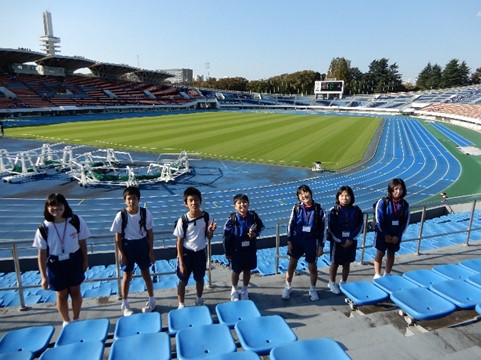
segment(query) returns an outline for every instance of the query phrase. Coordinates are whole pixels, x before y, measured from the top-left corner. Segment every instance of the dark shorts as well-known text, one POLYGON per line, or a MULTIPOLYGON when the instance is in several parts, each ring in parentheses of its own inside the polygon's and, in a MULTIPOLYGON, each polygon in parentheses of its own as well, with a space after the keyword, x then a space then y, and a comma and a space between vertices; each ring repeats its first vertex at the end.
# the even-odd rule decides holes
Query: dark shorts
POLYGON ((299 238, 295 238, 292 242, 292 252, 288 252, 288 255, 298 260, 305 254, 305 259, 307 263, 316 263, 317 259, 317 246, 316 241, 312 239, 299 238))
POLYGON ((253 251, 243 251, 245 252, 236 251, 232 254, 231 259, 231 267, 232 271, 236 273, 240 273, 246 270, 254 270, 257 266, 257 255, 255 250, 253 251))
POLYGON ((127 259, 127 265, 121 265, 121 269, 125 272, 129 273, 133 271, 135 262, 142 271, 152 265, 149 256, 150 250, 150 246, 147 237, 137 240, 122 240, 123 251, 127 259))
POLYGON ((185 269, 185 273, 181 274, 179 269, 179 265, 177 265, 177 275, 180 280, 187 284, 191 274, 193 273, 193 277, 196 282, 203 281, 205 275, 207 260, 206 249, 200 250, 196 252, 183 248, 183 257, 185 269))
POLYGON ((69 259, 60 261, 57 256, 49 256, 47 262, 47 271, 50 289, 56 291, 61 291, 81 284, 85 279, 85 275, 82 267, 83 257, 81 250, 79 249, 76 253, 71 253, 69 259))
POLYGON ((387 250, 389 250, 395 253, 396 252, 400 249, 400 247, 401 239, 397 244, 387 243, 385 242, 384 237, 381 233, 377 232, 376 231, 375 248, 378 250, 384 252, 387 250))
POLYGON ((350 263, 355 261, 356 255, 357 241, 353 241, 353 244, 347 248, 342 247, 340 243, 333 241, 332 240, 330 248, 330 261, 336 264, 341 265, 345 263, 350 263))

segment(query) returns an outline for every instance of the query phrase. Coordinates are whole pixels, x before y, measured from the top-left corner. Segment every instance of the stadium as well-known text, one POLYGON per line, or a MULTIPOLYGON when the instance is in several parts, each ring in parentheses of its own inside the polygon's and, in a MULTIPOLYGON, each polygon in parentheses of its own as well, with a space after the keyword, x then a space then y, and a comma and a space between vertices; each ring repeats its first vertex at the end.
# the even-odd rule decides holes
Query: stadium
MULTIPOLYGON (((263 315, 282 315, 300 341, 321 335, 336 340, 353 360, 367 358, 367 349, 371 344, 379 353, 386 351, 380 343, 369 344, 367 337, 383 333, 408 355, 393 358, 418 358, 422 352, 429 358, 479 358, 481 342, 477 311, 481 311, 480 268, 481 213, 477 204, 481 191, 479 183, 481 144, 481 85, 428 91, 335 97, 250 93, 165 84, 172 74, 119 64, 103 63, 79 57, 50 56, 24 49, 0 49, 0 114, 4 136, 0 139, 1 157, 1 265, 0 290, 5 319, 2 333, 43 323, 34 318, 39 310, 57 326, 51 293, 40 292, 35 254, 31 252, 31 237, 41 219, 40 214, 47 193, 63 192, 76 212, 87 221, 94 237, 89 241, 89 270, 83 293, 88 303, 87 318, 110 318, 110 323, 102 342, 102 354, 112 354, 117 313, 118 286, 110 225, 116 210, 122 208, 121 190, 127 185, 140 185, 143 205, 149 208, 156 220, 156 292, 167 301, 162 305, 163 329, 175 298, 175 253, 172 225, 184 210, 181 193, 188 186, 197 186, 203 193, 203 205, 221 225, 232 211, 232 197, 240 191, 249 195, 252 208, 262 216, 266 226, 260 244, 257 285, 265 288, 269 298, 261 302, 262 294, 252 296, 263 315), (366 226, 372 217, 372 203, 385 194, 388 181, 396 176, 405 179, 413 214, 393 284, 384 284, 383 293, 392 296, 370 303, 356 298, 356 291, 344 293, 352 312, 350 316, 343 298, 322 291, 319 306, 304 303, 306 298, 294 299, 295 311, 281 301, 280 294, 286 263, 285 237, 287 222, 299 184, 307 184, 314 190, 314 197, 327 209, 334 204, 334 195, 341 184, 353 186, 357 202, 366 214, 366 226), (447 266, 457 274, 444 273, 453 289, 436 288, 431 291, 456 305, 435 315, 417 312, 395 291, 407 291, 408 296, 430 297, 431 290, 411 294, 404 273, 429 269, 444 271, 447 266), (106 179, 79 171, 87 163, 102 162, 101 171, 116 174, 129 167, 131 172, 106 179), (330 329, 319 324, 320 314, 340 324, 330 329), (156 176, 143 176, 149 164, 161 169, 156 176), (455 302, 453 293, 466 292, 469 301, 455 302), (346 326, 357 333, 351 337, 341 336, 346 326), (93 75, 74 74, 80 68, 88 68, 93 75), (365 331, 363 347, 354 338, 365 331), (439 193, 449 193, 449 202, 443 202, 439 193), (15 324, 14 315, 23 316, 22 323, 15 324), (16 314, 16 308, 31 310, 16 314), (109 315, 101 315, 103 305, 109 315), (397 314, 399 308, 407 320, 397 314)), ((210 290, 206 296, 215 321, 222 322, 215 305, 222 301, 228 280, 226 259, 222 256, 222 236, 219 230, 213 238, 209 280, 210 290)), ((367 230, 357 254, 353 279, 360 282, 372 279, 373 233, 367 230)), ((42 349, 31 350, 36 356, 51 347, 61 330, 57 329, 42 349)), ((330 261, 328 253, 317 261, 322 278, 330 261)), ((177 339, 168 358, 181 358, 177 339)), ((257 352, 237 343, 238 353, 257 352)), ((133 291, 144 292, 143 282, 132 284, 133 291)), ((299 264, 298 275, 305 277, 306 264, 299 264)), ((334 94, 329 88, 323 90, 321 81, 319 95, 334 94)))

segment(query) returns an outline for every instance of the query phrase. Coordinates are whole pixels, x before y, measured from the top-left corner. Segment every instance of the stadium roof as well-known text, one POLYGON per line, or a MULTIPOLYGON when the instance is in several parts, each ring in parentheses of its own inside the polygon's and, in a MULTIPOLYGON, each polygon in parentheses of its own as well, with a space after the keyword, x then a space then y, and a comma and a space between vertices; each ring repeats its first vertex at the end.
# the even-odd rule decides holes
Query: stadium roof
POLYGON ((45 53, 31 51, 30 49, 21 49, 23 48, 16 49, 0 48, 0 67, 4 67, 10 65, 14 63, 19 63, 21 64, 29 62, 33 62, 45 57, 45 53))
POLYGON ((166 72, 158 71, 153 71, 142 69, 143 70, 138 70, 131 73, 132 77, 133 77, 137 80, 148 84, 154 84, 161 83, 166 79, 170 77, 174 77, 174 75, 166 72))
POLYGON ((78 56, 73 56, 73 57, 54 55, 56 56, 48 56, 43 58, 36 61, 37 64, 44 66, 57 67, 64 68, 67 74, 72 74, 76 70, 94 65, 97 62, 78 56))
POLYGON ((116 79, 123 75, 136 71, 139 68, 132 67, 128 65, 122 64, 116 64, 98 62, 88 67, 95 76, 106 78, 112 78, 116 79))

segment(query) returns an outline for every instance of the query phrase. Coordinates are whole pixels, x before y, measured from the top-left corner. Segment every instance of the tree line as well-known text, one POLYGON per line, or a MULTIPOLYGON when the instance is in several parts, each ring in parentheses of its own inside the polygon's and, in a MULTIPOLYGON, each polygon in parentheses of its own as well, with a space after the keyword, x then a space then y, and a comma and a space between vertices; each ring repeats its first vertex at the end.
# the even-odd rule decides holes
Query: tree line
POLYGON ((327 73, 323 74, 310 70, 299 71, 289 74, 284 74, 265 79, 250 81, 242 77, 220 78, 209 78, 204 81, 195 82, 187 85, 207 88, 229 90, 233 91, 297 95, 312 95, 314 91, 314 82, 321 80, 345 80, 344 95, 383 93, 422 90, 439 89, 477 84, 481 84, 481 67, 476 69, 472 74, 466 62, 453 59, 443 68, 439 65, 428 63, 418 76, 414 84, 404 83, 396 63, 391 63, 385 58, 374 60, 370 63, 368 71, 364 73, 356 67, 351 67, 350 62, 344 58, 339 57, 332 59, 327 73))

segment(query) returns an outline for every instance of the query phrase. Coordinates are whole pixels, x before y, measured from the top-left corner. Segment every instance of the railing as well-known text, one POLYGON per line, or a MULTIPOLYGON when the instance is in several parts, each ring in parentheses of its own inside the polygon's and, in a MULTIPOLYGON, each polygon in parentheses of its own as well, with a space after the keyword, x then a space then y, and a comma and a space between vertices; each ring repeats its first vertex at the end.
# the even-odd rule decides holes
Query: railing
MULTIPOLYGON (((466 239, 463 244, 468 246, 470 241, 472 232, 481 230, 481 227, 473 228, 473 222, 478 202, 475 198, 471 203, 455 204, 443 204, 446 209, 446 213, 452 213, 454 207, 459 212, 467 212, 466 209, 470 208, 470 213, 467 228, 462 230, 446 232, 441 232, 435 235, 423 235, 424 224, 427 220, 426 215, 429 209, 435 207, 431 204, 422 205, 411 207, 411 214, 417 213, 420 218, 420 225, 417 237, 411 238, 404 238, 402 243, 409 242, 417 242, 416 254, 420 256, 421 241, 437 237, 462 233, 466 233, 466 239)), ((0 291, 16 289, 18 292, 20 305, 19 310, 21 311, 27 309, 23 293, 25 289, 38 288, 38 284, 24 286, 22 282, 19 249, 22 245, 31 249, 31 241, 24 240, 18 241, 1 242, 0 248, 11 248, 12 256, 16 275, 17 283, 17 287, 0 288, 0 291)), ((116 279, 118 286, 118 294, 121 295, 121 275, 118 254, 115 243, 111 234, 95 236, 89 239, 89 243, 90 254, 94 253, 94 246, 110 247, 111 251, 115 254, 116 279)), ((366 245, 366 241, 373 215, 373 210, 364 213, 364 229, 358 250, 360 251, 360 264, 364 264, 365 249, 374 247, 374 245, 366 245)), ((275 246, 275 273, 278 274, 279 264, 279 259, 288 257, 284 255, 280 255, 279 251, 281 244, 281 233, 286 233, 280 230, 282 225, 287 226, 287 219, 276 223, 275 246)), ((212 252, 212 244, 209 239, 207 247, 207 253, 208 259, 207 263, 208 283, 208 287, 212 286, 211 258, 212 252)), ((86 279, 85 282, 109 281, 114 279, 113 277, 104 278, 86 279)), ((157 272, 156 270, 151 273, 152 276, 157 276, 175 274, 175 270, 170 272, 157 272)), ((161 242, 157 240, 154 244, 155 249, 167 248, 164 240, 162 246, 155 248, 156 243, 161 242)), ((141 277, 141 275, 134 275, 134 277, 141 277)))

